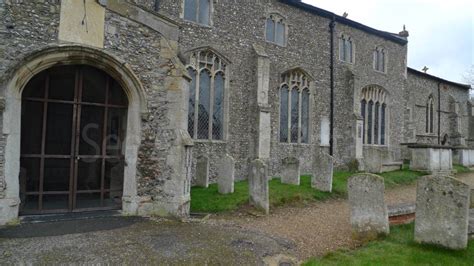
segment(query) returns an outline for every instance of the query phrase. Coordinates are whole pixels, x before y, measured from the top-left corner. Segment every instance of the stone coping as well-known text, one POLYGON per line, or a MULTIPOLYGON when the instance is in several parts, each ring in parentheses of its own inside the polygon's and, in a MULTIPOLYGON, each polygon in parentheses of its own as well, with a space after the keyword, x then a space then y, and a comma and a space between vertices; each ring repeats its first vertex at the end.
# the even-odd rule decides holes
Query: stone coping
POLYGON ((459 149, 459 147, 453 146, 442 145, 432 144, 408 144, 408 148, 417 149, 424 149, 428 148, 435 149, 459 149))
POLYGON ((416 205, 415 203, 403 203, 399 204, 393 205, 388 206, 388 213, 389 217, 405 215, 411 214, 415 213, 416 205))

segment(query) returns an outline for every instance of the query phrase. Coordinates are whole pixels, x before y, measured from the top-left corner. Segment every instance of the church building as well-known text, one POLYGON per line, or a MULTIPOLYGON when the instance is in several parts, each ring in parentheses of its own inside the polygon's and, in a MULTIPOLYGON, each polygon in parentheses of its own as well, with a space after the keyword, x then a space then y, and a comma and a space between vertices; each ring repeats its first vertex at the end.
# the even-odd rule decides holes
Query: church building
POLYGON ((318 174, 317 162, 323 158, 331 158, 336 169, 353 169, 377 173, 399 169, 404 161, 412 160, 411 145, 443 145, 463 149, 474 148, 474 115, 469 96, 470 86, 450 81, 407 67, 408 32, 405 28, 397 34, 381 31, 297 0, 264 0, 242 1, 220 0, 0 0, 0 210, 0 225, 12 222, 22 215, 118 210, 127 215, 188 216, 190 206, 190 188, 196 183, 197 161, 206 161, 209 182, 217 182, 220 160, 231 157, 235 165, 235 181, 247 179, 251 160, 260 159, 268 165, 269 176, 280 176, 289 157, 298 160, 302 174, 318 174))

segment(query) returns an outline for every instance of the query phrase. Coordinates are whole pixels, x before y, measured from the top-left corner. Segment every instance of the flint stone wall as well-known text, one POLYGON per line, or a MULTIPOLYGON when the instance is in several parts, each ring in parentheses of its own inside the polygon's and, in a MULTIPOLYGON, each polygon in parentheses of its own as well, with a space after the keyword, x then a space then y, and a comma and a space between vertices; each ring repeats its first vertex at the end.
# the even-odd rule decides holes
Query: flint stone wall
POLYGON ((415 242, 437 245, 452 249, 466 249, 468 240, 469 213, 470 195, 470 189, 468 185, 460 181, 448 176, 424 176, 419 179, 417 187, 416 213, 415 228, 415 242))
POLYGON ((251 169, 249 175, 249 186, 250 204, 261 210, 267 214, 269 213, 269 183, 267 167, 263 161, 256 159, 251 164, 251 169))
MULTIPOLYGON (((138 199, 129 199, 136 205, 144 206, 154 214, 167 215, 171 211, 177 214, 186 214, 189 209, 189 196, 183 194, 187 187, 184 180, 175 180, 173 176, 184 176, 184 166, 175 166, 173 161, 177 162, 181 159, 168 161, 167 158, 181 158, 182 153, 177 151, 178 144, 182 139, 174 124, 176 120, 169 111, 175 103, 172 98, 182 91, 184 82, 183 75, 176 63, 176 52, 177 46, 164 39, 160 33, 142 24, 113 12, 106 10, 104 41, 104 48, 100 50, 114 56, 128 65, 133 71, 144 88, 147 100, 148 113, 142 114, 140 144, 137 163, 137 187, 138 199), (153 204, 157 202, 163 203, 158 206, 153 204)), ((39 51, 59 45, 58 34, 60 15, 60 1, 56 0, 32 1, 19 1, 2 1, 0 28, 0 54, 5 55, 0 58, 0 90, 3 94, 6 83, 18 64, 27 56, 39 51)), ((0 143, 0 150, 3 151, 5 146, 3 134, 0 143)), ((4 161, 4 152, 0 152, 0 162, 4 161)), ((0 179, 3 179, 3 166, 0 170, 0 179)))
POLYGON ((389 234, 389 224, 387 207, 384 200, 384 181, 382 177, 372 174, 357 174, 357 175, 350 177, 348 181, 348 189, 349 203, 351 207, 351 217, 350 219, 354 238, 365 241, 375 239, 380 236, 389 234))

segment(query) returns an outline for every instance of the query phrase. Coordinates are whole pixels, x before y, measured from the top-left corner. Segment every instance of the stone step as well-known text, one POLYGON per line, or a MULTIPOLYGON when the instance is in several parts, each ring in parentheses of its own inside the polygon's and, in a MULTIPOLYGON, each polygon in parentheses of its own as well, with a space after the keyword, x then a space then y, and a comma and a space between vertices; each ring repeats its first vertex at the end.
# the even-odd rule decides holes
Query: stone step
POLYGON ((388 162, 390 163, 386 163, 382 164, 381 172, 388 172, 392 171, 401 170, 403 165, 403 162, 388 162))

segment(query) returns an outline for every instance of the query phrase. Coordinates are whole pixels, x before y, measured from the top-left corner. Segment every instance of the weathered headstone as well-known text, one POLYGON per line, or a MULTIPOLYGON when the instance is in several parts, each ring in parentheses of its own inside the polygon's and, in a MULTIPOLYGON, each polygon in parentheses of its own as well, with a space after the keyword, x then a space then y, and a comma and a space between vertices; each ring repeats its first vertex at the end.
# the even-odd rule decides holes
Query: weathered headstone
POLYGON ((268 174, 267 167, 263 161, 256 159, 251 163, 249 177, 249 186, 250 204, 261 210, 267 214, 269 213, 269 195, 268 174))
POLYGON ((209 161, 208 157, 202 156, 201 156, 197 158, 196 169, 195 181, 195 185, 199 187, 203 187, 208 188, 209 184, 209 161))
POLYGON ((432 244, 441 246, 452 249, 466 249, 468 241, 469 210, 470 198, 470 189, 468 185, 458 180, 448 176, 424 176, 419 179, 417 187, 415 230, 415 241, 421 243, 432 244))
POLYGON ((220 161, 217 167, 217 176, 218 192, 221 194, 226 194, 233 193, 234 191, 234 171, 235 163, 234 159, 230 155, 226 154, 220 161))
POLYGON ((300 185, 300 167, 299 160, 295 158, 291 157, 282 160, 281 181, 282 183, 287 184, 300 185))
POLYGON ((313 170, 311 182, 311 186, 316 189, 327 192, 332 192, 333 166, 333 157, 328 154, 322 152, 315 157, 313 163, 313 170))
POLYGON ((384 201, 384 181, 382 177, 372 174, 357 174, 357 175, 350 177, 348 181, 348 191, 349 201, 351 208, 351 221, 353 237, 358 240, 367 241, 375 239, 380 236, 389 234, 389 223, 387 207, 384 201))

